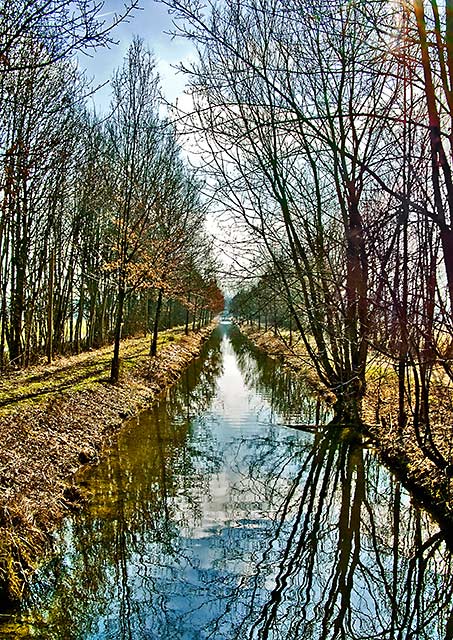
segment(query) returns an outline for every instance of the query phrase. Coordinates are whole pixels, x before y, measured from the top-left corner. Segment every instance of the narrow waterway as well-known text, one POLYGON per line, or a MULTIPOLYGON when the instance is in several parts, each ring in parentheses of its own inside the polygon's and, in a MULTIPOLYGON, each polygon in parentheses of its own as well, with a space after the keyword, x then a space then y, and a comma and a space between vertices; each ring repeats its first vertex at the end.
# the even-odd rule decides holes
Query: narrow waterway
POLYGON ((0 623, 0 638, 159 640, 236 640, 261 639, 286 640, 383 639, 446 640, 453 637, 452 599, 453 593, 452 559, 436 527, 425 513, 414 506, 409 495, 367 448, 360 447, 347 429, 315 427, 329 423, 329 412, 277 362, 258 353, 231 325, 223 323, 205 346, 202 357, 192 364, 179 382, 149 411, 127 424, 105 461, 83 476, 92 499, 82 513, 68 519, 58 536, 56 557, 39 571, 25 607, 0 623))

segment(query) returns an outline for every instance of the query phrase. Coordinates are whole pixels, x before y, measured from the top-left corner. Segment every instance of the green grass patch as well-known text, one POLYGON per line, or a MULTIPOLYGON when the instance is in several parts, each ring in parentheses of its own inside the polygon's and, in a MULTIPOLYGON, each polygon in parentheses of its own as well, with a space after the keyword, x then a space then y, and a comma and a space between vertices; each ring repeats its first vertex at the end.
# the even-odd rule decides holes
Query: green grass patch
MULTIPOLYGON (((10 373, 0 381, 0 416, 14 412, 18 409, 49 401, 55 395, 93 389, 109 380, 113 346, 109 345, 97 350, 57 359, 50 365, 45 364, 32 367, 28 369, 10 373)), ((122 341, 120 351, 123 373, 130 373, 136 367, 148 361, 151 336, 135 338, 127 338, 122 341)), ((184 336, 184 327, 176 327, 169 330, 161 331, 158 335, 158 349, 171 342, 179 342, 184 336)))

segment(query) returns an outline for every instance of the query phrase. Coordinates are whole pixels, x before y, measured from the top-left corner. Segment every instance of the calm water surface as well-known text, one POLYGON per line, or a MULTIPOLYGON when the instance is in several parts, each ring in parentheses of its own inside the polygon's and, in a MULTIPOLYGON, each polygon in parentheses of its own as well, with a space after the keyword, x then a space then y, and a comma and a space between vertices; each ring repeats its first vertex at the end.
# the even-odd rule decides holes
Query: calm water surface
POLYGON ((452 561, 439 532, 426 515, 411 504, 409 496, 368 450, 352 442, 341 429, 312 428, 314 424, 326 424, 331 418, 299 382, 283 371, 279 364, 257 353, 230 324, 221 324, 207 344, 202 355, 157 405, 126 426, 109 456, 85 477, 92 499, 84 512, 67 521, 57 540, 58 555, 37 574, 31 597, 21 611, 0 624, 0 638, 159 640, 281 639, 286 640, 445 639, 453 637, 452 597, 453 593, 452 561), (290 425, 303 425, 305 430, 294 430, 290 425))

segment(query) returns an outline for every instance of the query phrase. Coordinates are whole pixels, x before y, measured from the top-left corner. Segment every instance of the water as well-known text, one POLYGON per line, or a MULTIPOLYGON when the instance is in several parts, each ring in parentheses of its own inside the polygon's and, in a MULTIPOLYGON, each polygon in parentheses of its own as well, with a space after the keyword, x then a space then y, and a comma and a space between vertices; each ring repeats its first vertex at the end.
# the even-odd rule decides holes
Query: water
POLYGON ((0 638, 161 640, 254 639, 360 640, 367 638, 445 640, 452 637, 452 559, 437 529, 390 474, 378 464, 372 452, 357 445, 340 429, 314 428, 315 424, 327 424, 331 416, 307 390, 277 363, 257 353, 229 323, 219 326, 200 358, 185 373, 182 380, 149 411, 127 425, 106 460, 83 477, 92 498, 84 512, 67 520, 57 539, 58 554, 38 572, 29 600, 0 627, 0 638))

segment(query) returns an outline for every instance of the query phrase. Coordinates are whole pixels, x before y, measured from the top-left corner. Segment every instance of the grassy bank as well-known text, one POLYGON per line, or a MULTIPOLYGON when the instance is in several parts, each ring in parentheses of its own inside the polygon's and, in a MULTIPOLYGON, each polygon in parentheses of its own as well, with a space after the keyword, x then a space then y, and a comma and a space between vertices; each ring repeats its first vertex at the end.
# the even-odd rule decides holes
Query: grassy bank
POLYGON ((40 558, 50 549, 52 532, 68 511, 79 505, 82 499, 79 488, 73 482, 74 473, 85 464, 95 464, 123 421, 151 404, 158 393, 178 378, 180 373, 200 351, 202 344, 212 331, 212 326, 185 337, 183 329, 174 329, 160 333, 157 356, 149 360, 149 337, 124 340, 121 347, 122 361, 121 382, 113 387, 108 381, 112 352, 112 347, 57 360, 51 365, 43 365, 8 375, 0 383, 0 436, 2 444, 0 452, 0 588, 5 602, 19 600, 40 558))
MULTIPOLYGON (((413 424, 410 417, 402 434, 398 429, 398 380, 394 367, 377 355, 370 362, 367 378, 367 393, 362 404, 363 428, 367 435, 372 438, 376 450, 380 457, 398 476, 403 482, 433 514, 453 544, 452 530, 453 522, 453 480, 424 455, 417 443, 413 424)), ((319 381, 314 368, 306 354, 303 343, 295 340, 289 348, 289 334, 283 331, 279 336, 270 331, 259 331, 256 326, 241 325, 241 330, 255 344, 269 355, 281 359, 291 370, 305 377, 327 402, 333 402, 335 398, 319 381)), ((432 390, 433 416, 432 433, 437 446, 447 460, 451 461, 453 450, 453 391, 451 383, 440 370, 433 373, 432 390)))

